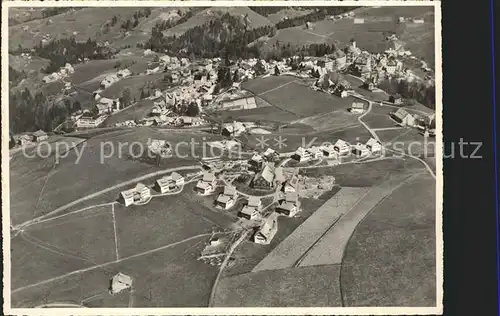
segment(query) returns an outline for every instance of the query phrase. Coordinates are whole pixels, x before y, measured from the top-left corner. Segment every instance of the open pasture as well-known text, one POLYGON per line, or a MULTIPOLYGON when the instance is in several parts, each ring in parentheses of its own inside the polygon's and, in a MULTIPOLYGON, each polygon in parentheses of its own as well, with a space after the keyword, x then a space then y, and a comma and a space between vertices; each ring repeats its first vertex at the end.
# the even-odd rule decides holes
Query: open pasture
POLYGON ((386 199, 375 208, 357 227, 345 251, 342 267, 342 287, 346 306, 434 306, 436 302, 436 245, 435 226, 436 212, 435 179, 426 174, 418 177, 398 188, 386 199))
POLYGON ((248 273, 221 279, 215 295, 214 307, 333 307, 342 305, 339 281, 339 264, 313 267, 301 267, 279 270, 264 271, 248 273))

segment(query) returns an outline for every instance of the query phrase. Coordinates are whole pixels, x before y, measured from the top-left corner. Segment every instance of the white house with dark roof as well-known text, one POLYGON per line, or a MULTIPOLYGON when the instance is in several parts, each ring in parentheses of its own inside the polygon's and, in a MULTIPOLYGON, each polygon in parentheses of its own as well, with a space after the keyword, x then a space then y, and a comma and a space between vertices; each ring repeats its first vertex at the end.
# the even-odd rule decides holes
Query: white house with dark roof
POLYGON ((365 145, 372 153, 376 153, 381 151, 382 150, 382 146, 380 142, 373 138, 370 138, 365 145))
POLYGON ((296 192, 287 192, 289 193, 285 193, 285 198, 279 201, 279 203, 277 207, 276 208, 276 212, 285 215, 289 217, 293 217, 299 210, 299 207, 298 196, 296 192))
POLYGON ((296 192, 298 189, 299 183, 299 179, 297 175, 295 173, 290 179, 286 181, 285 185, 283 187, 283 191, 286 193, 296 192))
POLYGON ((219 195, 216 200, 215 205, 225 210, 226 210, 230 208, 235 204, 237 197, 237 192, 235 187, 227 185, 224 189, 223 193, 219 194, 219 195))
POLYGON ((113 277, 110 281, 109 293, 112 295, 119 293, 132 287, 133 281, 131 277, 127 275, 120 272, 114 276, 113 277))
POLYGON ((328 144, 330 145, 326 145, 319 147, 322 149, 324 157, 329 158, 337 158, 339 153, 338 152, 335 148, 333 144, 328 144))
POLYGON ((349 153, 350 151, 350 145, 345 141, 341 139, 338 139, 336 143, 334 144, 334 148, 338 153, 340 155, 344 155, 349 153))
POLYGON ((350 112, 354 114, 361 114, 365 112, 364 104, 361 102, 353 102, 350 109, 350 112))
POLYGON ((310 155, 312 159, 321 159, 323 156, 323 152, 320 148, 316 146, 313 146, 306 149, 306 150, 310 155))
POLYGON ((138 183, 134 188, 127 190, 121 192, 120 195, 119 200, 126 206, 128 206, 135 203, 138 203, 146 201, 151 197, 151 193, 150 188, 141 183, 138 183))
POLYGON ((278 217, 276 213, 273 213, 265 220, 263 224, 255 234, 253 237, 254 242, 258 244, 269 244, 272 240, 276 234, 278 230, 278 222, 277 217, 278 217))
POLYGON ((259 211, 256 208, 245 205, 241 211, 238 214, 239 217, 244 218, 248 220, 253 220, 259 217, 260 215, 259 211))
POLYGON ((353 152, 356 156, 361 157, 362 157, 366 156, 370 154, 370 151, 365 144, 357 143, 353 148, 353 152))
POLYGON ((33 138, 33 142, 34 141, 38 142, 49 139, 47 133, 41 130, 38 130, 32 134, 33 138))
POLYGON ((198 181, 197 186, 196 184, 195 191, 198 193, 202 195, 207 195, 214 192, 216 185, 217 180, 216 179, 215 174, 210 172, 205 172, 202 179, 198 181))
POLYGON ((292 156, 291 158, 298 161, 299 162, 304 162, 312 159, 312 157, 311 153, 307 150, 301 147, 300 146, 292 156))
POLYGON ((403 108, 399 108, 396 112, 392 113, 391 114, 394 120, 395 120, 399 123, 404 126, 415 126, 416 124, 415 118, 403 108))

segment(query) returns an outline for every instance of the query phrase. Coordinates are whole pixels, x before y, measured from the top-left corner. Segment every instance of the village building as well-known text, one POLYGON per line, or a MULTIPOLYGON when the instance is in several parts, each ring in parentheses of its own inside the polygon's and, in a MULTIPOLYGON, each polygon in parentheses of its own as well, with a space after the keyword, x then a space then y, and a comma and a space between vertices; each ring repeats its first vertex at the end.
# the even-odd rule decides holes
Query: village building
POLYGON ((305 149, 301 147, 299 147, 296 151, 291 157, 293 159, 299 162, 304 162, 309 160, 312 159, 312 156, 310 152, 305 149))
POLYGON ((27 145, 32 143, 33 139, 33 137, 29 135, 22 135, 17 139, 17 143, 22 146, 27 145))
POLYGON ((279 159, 279 154, 273 149, 268 147, 264 153, 262 153, 262 157, 268 162, 274 162, 278 157, 279 159))
POLYGON ((246 96, 242 97, 239 97, 234 99, 224 100, 221 101, 221 106, 223 110, 236 110, 245 109, 243 110, 253 109, 257 107, 255 97, 251 96, 246 96))
POLYGON ((43 141, 48 139, 48 134, 41 130, 39 130, 33 133, 33 141, 38 142, 43 141))
POLYGON ((396 95, 391 95, 389 98, 389 102, 391 102, 391 103, 399 105, 402 104, 402 96, 399 94, 394 94, 396 95))
POLYGON ((388 74, 393 74, 395 73, 397 68, 397 64, 395 60, 392 59, 388 61, 385 67, 388 74))
POLYGON ((283 187, 283 192, 288 193, 293 192, 297 192, 298 190, 299 183, 299 179, 297 175, 295 174, 288 180, 287 180, 283 187))
POLYGON ((344 68, 346 64, 347 60, 346 54, 341 50, 339 49, 337 49, 331 56, 335 63, 335 68, 340 69, 344 68))
POLYGON ((233 186, 225 186, 223 193, 220 194, 217 198, 215 204, 219 207, 225 210, 229 209, 230 208, 235 204, 237 197, 237 192, 235 187, 233 186))
POLYGON ((334 64, 335 64, 334 60, 331 59, 327 57, 322 57, 317 61, 317 65, 320 67, 324 68, 328 71, 333 71, 334 69, 334 64))
POLYGON ((82 116, 79 117, 75 123, 76 128, 95 128, 99 126, 105 119, 106 117, 105 115, 97 116, 96 116, 89 112, 85 112, 82 116))
POLYGON ((380 142, 373 138, 370 138, 365 145, 372 153, 380 152, 382 150, 382 146, 380 142))
POLYGON ((177 186, 176 185, 171 179, 169 176, 158 179, 155 183, 155 190, 163 194, 164 193, 172 192, 172 191, 176 190, 177 186))
POLYGON ((306 149, 306 150, 310 155, 312 160, 313 159, 321 159, 323 156, 323 152, 320 148, 316 146, 312 146, 312 147, 306 149))
POLYGON ((127 69, 123 69, 117 72, 117 77, 121 79, 125 78, 130 76, 131 74, 130 70, 127 69))
POLYGON ((337 158, 339 153, 338 152, 332 144, 328 144, 330 145, 321 146, 321 148, 323 152, 324 157, 329 158, 337 158))
POLYGON ((353 153, 358 157, 361 157, 366 156, 370 154, 370 151, 365 144, 363 144, 359 143, 355 145, 353 149, 353 153))
POLYGON ((224 127, 221 132, 222 135, 228 137, 237 137, 239 136, 246 131, 246 128, 244 124, 240 122, 235 121, 232 123, 228 123, 224 125, 224 127))
POLYGON ((141 183, 138 183, 134 188, 127 190, 121 192, 118 200, 126 206, 128 206, 135 203, 138 203, 146 201, 151 197, 151 193, 150 188, 141 183))
POLYGON ((244 218, 248 220, 253 220, 259 217, 260 213, 255 208, 247 206, 244 206, 243 208, 238 214, 239 217, 244 218))
POLYGON ((289 217, 293 217, 299 210, 299 207, 298 196, 296 192, 287 192, 289 193, 285 193, 285 198, 279 201, 279 205, 275 208, 277 213, 285 215, 289 217))
POLYGON ((354 114, 361 114, 365 112, 364 105, 362 102, 353 102, 350 109, 350 112, 354 114))
POLYGON ((253 237, 255 243, 260 244, 269 244, 272 240, 276 234, 278 230, 278 225, 277 214, 273 213, 268 217, 260 228, 255 234, 253 237))
POLYGON ((349 153, 350 151, 350 145, 345 141, 341 139, 340 139, 334 144, 334 148, 338 153, 340 155, 344 155, 349 153))
POLYGON ((253 167, 258 170, 260 170, 264 162, 264 158, 259 154, 255 153, 249 161, 249 165, 253 167))
POLYGON ((97 103, 95 107, 95 110, 98 115, 107 114, 119 109, 120 103, 119 99, 115 99, 115 100, 103 97, 102 97, 100 98, 99 98, 97 103))
POLYGON ((105 89, 112 85, 113 84, 119 81, 119 79, 117 75, 115 74, 114 74, 106 76, 101 82, 100 85, 101 89, 105 89))
POLYGON ((158 105, 154 105, 152 109, 151 110, 150 115, 153 116, 161 116, 163 112, 163 111, 162 107, 158 105))
POLYGON ((399 108, 396 112, 391 113, 392 118, 399 123, 404 126, 415 126, 415 118, 404 109, 403 108, 399 108))
POLYGON ((120 272, 114 276, 113 277, 110 281, 109 293, 112 295, 119 293, 123 291, 131 288, 133 283, 132 278, 129 276, 120 272))
POLYGON ((352 87, 350 83, 346 80, 342 78, 339 78, 334 84, 332 89, 332 93, 337 96, 344 98, 348 96, 348 91, 352 89, 352 87))
POLYGON ((209 172, 205 172, 202 179, 198 182, 195 188, 195 191, 202 195, 206 195, 211 193, 214 192, 216 185, 217 180, 214 173, 209 172))
POLYGON ((269 164, 266 164, 262 171, 255 176, 252 182, 252 184, 253 188, 263 190, 269 190, 274 188, 275 186, 275 167, 271 164, 267 163, 269 164))
POLYGON ((250 207, 254 208, 258 211, 261 211, 262 209, 262 201, 259 197, 255 196, 250 196, 248 199, 247 206, 250 207))

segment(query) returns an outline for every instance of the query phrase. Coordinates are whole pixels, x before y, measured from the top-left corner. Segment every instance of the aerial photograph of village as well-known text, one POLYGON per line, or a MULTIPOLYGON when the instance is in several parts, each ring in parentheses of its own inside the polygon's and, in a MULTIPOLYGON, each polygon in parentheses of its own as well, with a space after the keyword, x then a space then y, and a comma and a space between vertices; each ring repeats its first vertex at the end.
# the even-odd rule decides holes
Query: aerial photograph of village
POLYGON ((8 7, 8 73, 9 94, 2 97, 8 109, 9 149, 1 152, 9 164, 9 203, 2 213, 10 219, 10 296, 11 308, 282 307, 436 307, 440 303, 436 220, 440 216, 438 179, 443 175, 436 165, 437 120, 442 120, 436 102, 436 6, 266 6, 216 6, 211 7, 189 6, 130 7, 116 6, 82 7, 8 7))

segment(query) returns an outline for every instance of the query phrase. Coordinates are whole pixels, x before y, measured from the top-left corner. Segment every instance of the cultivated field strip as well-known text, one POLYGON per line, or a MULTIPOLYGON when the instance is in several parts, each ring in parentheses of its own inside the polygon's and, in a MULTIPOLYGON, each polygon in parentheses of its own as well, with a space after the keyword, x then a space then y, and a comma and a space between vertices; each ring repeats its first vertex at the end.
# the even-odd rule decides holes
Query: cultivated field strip
POLYGON ((261 271, 265 270, 282 269, 293 267, 302 255, 327 231, 334 221, 347 212, 369 191, 369 188, 362 188, 346 187, 341 189, 338 193, 326 202, 312 215, 260 262, 253 270, 253 272, 261 271))
POLYGON ((356 203, 350 211, 340 218, 338 222, 331 228, 311 250, 302 261, 299 266, 307 266, 333 264, 340 264, 342 260, 344 250, 352 234, 357 226, 363 219, 366 215, 395 190, 403 184, 414 178, 418 175, 410 176, 405 179, 398 178, 389 180, 376 187, 372 188, 365 196, 356 203))

